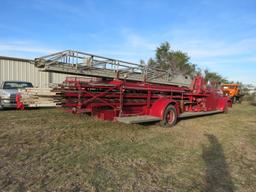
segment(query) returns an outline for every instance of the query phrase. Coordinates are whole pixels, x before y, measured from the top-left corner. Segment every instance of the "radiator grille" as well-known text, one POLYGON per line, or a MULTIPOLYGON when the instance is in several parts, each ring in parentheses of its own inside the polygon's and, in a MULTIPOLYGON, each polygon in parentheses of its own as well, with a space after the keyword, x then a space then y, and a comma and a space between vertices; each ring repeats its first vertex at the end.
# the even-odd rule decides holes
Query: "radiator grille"
POLYGON ((10 103, 14 104, 15 102, 16 104, 16 94, 11 94, 10 97, 10 103))

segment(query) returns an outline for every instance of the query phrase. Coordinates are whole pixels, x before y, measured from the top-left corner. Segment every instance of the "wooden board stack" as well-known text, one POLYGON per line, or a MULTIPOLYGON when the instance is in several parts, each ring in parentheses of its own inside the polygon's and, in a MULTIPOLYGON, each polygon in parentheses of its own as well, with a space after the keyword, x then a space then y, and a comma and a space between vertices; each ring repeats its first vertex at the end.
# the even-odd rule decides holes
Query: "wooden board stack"
POLYGON ((25 88, 27 89, 19 90, 19 91, 21 98, 20 97, 20 102, 26 107, 56 107, 61 106, 61 93, 51 88, 25 88))

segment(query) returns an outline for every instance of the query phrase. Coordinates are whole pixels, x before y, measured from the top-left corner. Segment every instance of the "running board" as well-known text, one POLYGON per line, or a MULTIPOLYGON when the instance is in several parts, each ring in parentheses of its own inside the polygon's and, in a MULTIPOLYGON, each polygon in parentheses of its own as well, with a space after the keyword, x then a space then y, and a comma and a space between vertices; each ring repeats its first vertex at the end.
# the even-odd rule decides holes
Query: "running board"
POLYGON ((149 122, 153 122, 160 121, 160 118, 158 117, 147 115, 141 115, 143 116, 138 116, 122 117, 118 117, 115 119, 119 122, 125 123, 128 124, 145 123, 149 122))
POLYGON ((224 111, 220 110, 216 110, 214 111, 200 112, 184 112, 178 116, 180 117, 178 118, 185 118, 190 117, 201 116, 214 114, 218 113, 222 113, 224 111))

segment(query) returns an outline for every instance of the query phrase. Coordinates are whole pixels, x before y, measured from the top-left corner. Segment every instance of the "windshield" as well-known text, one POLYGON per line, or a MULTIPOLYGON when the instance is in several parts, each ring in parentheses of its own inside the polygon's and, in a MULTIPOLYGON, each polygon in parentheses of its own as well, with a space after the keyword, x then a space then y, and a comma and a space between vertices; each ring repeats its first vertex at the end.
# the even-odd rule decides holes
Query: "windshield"
POLYGON ((233 85, 226 85, 222 87, 224 88, 222 89, 235 89, 237 87, 233 85))
POLYGON ((230 84, 229 89, 235 89, 236 87, 231 85, 230 84))
POLYGON ((27 82, 5 82, 3 88, 4 89, 23 89, 29 87, 33 87, 31 83, 27 82))

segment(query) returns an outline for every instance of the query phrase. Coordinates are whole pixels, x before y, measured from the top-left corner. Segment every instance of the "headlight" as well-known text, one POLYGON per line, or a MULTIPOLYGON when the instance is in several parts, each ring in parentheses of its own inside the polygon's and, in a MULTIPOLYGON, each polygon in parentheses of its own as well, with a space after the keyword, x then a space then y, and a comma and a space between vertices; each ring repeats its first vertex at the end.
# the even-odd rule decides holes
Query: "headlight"
POLYGON ((1 99, 10 99, 10 96, 9 95, 5 95, 5 94, 1 96, 1 99))

